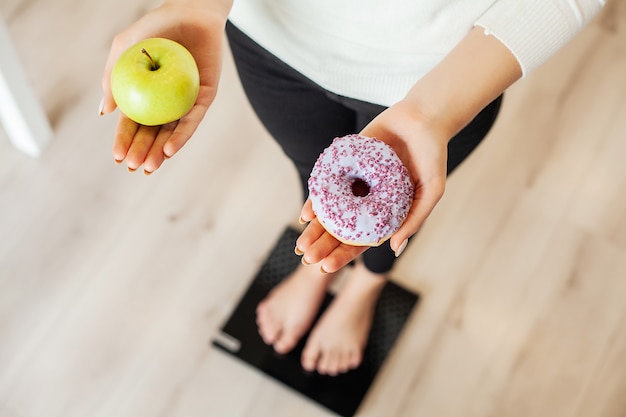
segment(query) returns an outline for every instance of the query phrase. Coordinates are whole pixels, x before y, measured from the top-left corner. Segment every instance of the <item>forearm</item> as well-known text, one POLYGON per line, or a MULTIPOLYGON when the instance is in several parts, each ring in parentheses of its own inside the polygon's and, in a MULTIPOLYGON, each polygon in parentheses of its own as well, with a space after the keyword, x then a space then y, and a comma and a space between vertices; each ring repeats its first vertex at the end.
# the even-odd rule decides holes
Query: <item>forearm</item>
POLYGON ((408 93, 404 100, 416 110, 416 116, 427 123, 429 128, 437 132, 439 137, 449 140, 466 125, 487 105, 497 97, 507 88, 522 76, 520 65, 512 52, 493 36, 485 35, 482 28, 476 26, 468 34, 437 66, 417 82, 408 93))
POLYGON ((415 84, 406 97, 422 120, 426 119, 436 129, 443 133, 448 140, 474 118, 476 114, 514 82, 540 65, 576 35, 601 9, 606 0, 582 0, 575 2, 567 0, 530 0, 522 2, 515 0, 497 0, 480 18, 470 32, 437 67, 415 84))

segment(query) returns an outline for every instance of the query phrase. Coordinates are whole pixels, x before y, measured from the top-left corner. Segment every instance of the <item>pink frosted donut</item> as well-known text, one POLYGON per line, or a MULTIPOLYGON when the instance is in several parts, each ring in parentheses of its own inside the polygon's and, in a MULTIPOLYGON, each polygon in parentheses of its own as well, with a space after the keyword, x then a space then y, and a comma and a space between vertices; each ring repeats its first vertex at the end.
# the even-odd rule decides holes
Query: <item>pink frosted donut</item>
POLYGON ((397 231, 407 216, 414 194, 414 189, 407 169, 390 146, 377 139, 354 134, 335 139, 319 157, 315 164, 308 181, 309 195, 313 210, 322 226, 337 239, 345 243, 358 246, 377 246, 381 244, 397 231))

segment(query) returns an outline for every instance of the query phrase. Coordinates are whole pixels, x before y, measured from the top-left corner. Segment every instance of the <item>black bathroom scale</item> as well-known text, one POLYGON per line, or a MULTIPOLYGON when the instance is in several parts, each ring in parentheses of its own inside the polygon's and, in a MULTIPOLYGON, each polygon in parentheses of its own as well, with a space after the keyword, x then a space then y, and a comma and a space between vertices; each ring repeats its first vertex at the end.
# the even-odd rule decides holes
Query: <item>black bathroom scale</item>
MULTIPOLYGON (((306 371, 301 367, 300 357, 308 335, 304 336, 298 345, 287 355, 278 355, 272 347, 265 344, 258 333, 255 309, 266 294, 299 265, 301 258, 294 253, 295 242, 300 233, 292 228, 287 228, 277 242, 270 255, 241 299, 230 317, 220 331, 213 339, 213 345, 241 360, 341 416, 349 417, 354 415, 384 362, 418 300, 419 296, 392 282, 388 283, 383 290, 377 305, 370 334, 361 365, 356 369, 334 377, 306 371)), ((334 296, 328 293, 322 306, 321 313, 327 307, 334 296)))

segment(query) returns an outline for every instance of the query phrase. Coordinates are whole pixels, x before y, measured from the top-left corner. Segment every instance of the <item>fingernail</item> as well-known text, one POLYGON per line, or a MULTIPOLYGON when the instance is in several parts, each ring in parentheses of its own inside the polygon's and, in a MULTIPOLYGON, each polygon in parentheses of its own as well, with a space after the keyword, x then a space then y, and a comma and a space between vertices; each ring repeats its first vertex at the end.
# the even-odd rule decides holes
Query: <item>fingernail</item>
POLYGON ((303 252, 296 246, 294 249, 295 254, 299 256, 301 256, 305 253, 303 252))
POLYGON ((118 165, 122 163, 123 161, 123 159, 120 159, 114 158, 114 162, 118 165))
POLYGON ((311 264, 307 262, 303 256, 301 259, 301 262, 302 264, 307 266, 311 264))
POLYGON ((101 117, 104 113, 104 97, 102 97, 99 106, 99 114, 101 117))
POLYGON ((148 171, 144 169, 144 175, 147 176, 151 175, 153 172, 154 171, 148 171))
POLYGON ((303 225, 307 222, 300 216, 298 221, 299 221, 300 224, 303 225))
POLYGON ((405 239, 401 244, 397 250, 395 252, 395 256, 398 257, 399 257, 406 248, 408 243, 408 239, 405 239))
POLYGON ((128 171, 132 173, 135 172, 137 168, 132 168, 128 167, 128 169, 127 167, 128 171))
POLYGON ((320 271, 322 274, 326 274, 328 273, 324 268, 323 266, 320 266, 320 271))

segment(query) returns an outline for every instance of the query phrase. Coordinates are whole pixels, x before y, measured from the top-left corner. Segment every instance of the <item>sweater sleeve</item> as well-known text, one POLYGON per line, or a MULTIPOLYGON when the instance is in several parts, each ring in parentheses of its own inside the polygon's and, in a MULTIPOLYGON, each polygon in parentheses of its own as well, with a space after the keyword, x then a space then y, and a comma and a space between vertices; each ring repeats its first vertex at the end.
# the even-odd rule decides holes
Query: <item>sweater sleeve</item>
POLYGON ((543 63, 575 36, 599 11, 604 5, 607 0, 496 0, 474 24, 483 28, 486 34, 495 36, 499 40, 513 53, 520 64, 524 77, 543 63))

